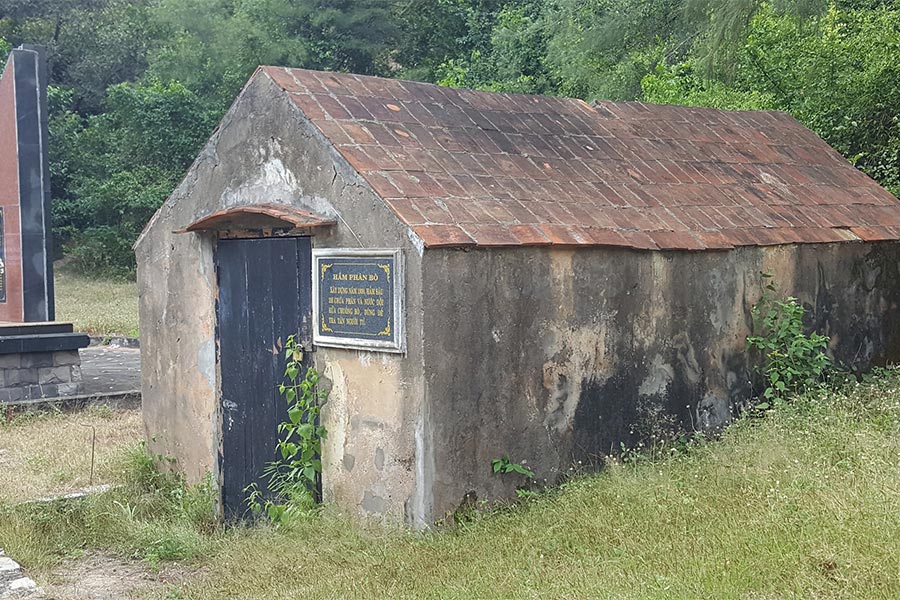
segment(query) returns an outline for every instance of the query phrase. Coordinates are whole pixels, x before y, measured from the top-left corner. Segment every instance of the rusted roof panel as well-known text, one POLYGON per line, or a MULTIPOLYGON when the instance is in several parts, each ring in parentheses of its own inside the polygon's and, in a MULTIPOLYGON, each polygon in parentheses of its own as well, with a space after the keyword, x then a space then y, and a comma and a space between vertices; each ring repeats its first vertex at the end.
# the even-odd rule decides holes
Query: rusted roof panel
POLYGON ((807 128, 785 113, 733 111, 627 102, 599 102, 591 105, 576 99, 491 93, 390 79, 264 66, 261 71, 270 77, 428 247, 551 245, 576 246, 612 245, 644 249, 726 249, 734 246, 900 239, 900 200, 855 168, 807 128))
POLYGON ((285 229, 297 229, 330 226, 336 224, 336 220, 301 210, 289 205, 279 204, 252 204, 226 208, 212 213, 195 221, 176 233, 181 233, 211 230, 285 229))

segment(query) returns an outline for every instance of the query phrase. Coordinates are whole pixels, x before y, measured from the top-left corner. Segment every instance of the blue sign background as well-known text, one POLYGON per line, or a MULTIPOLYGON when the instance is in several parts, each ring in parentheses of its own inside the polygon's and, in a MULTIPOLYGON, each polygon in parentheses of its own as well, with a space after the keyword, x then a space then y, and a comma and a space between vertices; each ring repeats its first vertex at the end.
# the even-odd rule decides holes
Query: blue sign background
POLYGON ((318 257, 316 266, 318 281, 318 320, 316 324, 318 335, 332 338, 361 339, 376 341, 393 341, 395 332, 394 297, 394 283, 396 275, 395 257, 348 257, 318 257))

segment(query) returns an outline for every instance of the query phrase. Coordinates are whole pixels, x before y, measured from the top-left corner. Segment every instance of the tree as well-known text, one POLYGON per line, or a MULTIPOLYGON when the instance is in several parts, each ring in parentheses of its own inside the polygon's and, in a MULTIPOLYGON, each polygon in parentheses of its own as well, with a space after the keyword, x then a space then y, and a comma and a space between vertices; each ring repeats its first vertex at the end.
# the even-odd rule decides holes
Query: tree
POLYGON ((489 33, 466 56, 448 59, 435 70, 441 84, 457 87, 467 87, 506 92, 531 93, 556 93, 558 89, 544 63, 546 52, 546 29, 543 22, 543 3, 535 0, 518 0, 508 3, 492 17, 489 33))
POLYGON ((255 68, 260 64, 301 67, 382 75, 390 73, 390 55, 399 33, 390 0, 162 0, 154 10, 154 19, 165 32, 165 41, 151 55, 150 73, 162 80, 173 79, 182 82, 191 90, 205 97, 215 97, 222 108, 226 107, 255 68))
POLYGON ((772 108, 789 112, 817 133, 857 166, 896 194, 900 191, 900 89, 896 84, 900 77, 900 8, 889 8, 841 10, 833 6, 823 15, 811 19, 778 12, 774 7, 761 9, 750 22, 744 42, 734 56, 734 73, 711 77, 702 65, 702 50, 681 64, 660 66, 643 80, 643 98, 648 101, 733 108, 772 108))
POLYGON ((55 105, 50 125, 52 183, 63 191, 54 193, 54 234, 66 247, 76 266, 89 272, 122 275, 133 273, 134 259, 131 247, 144 225, 173 189, 212 131, 220 113, 180 84, 172 82, 165 84, 151 80, 140 84, 123 83, 110 87, 105 103, 107 112, 84 119, 71 110, 64 92, 55 91, 49 95, 55 105))
POLYGON ((258 64, 269 64, 402 77, 489 90, 701 105, 727 108, 788 110, 862 169, 897 193, 900 189, 900 5, 894 0, 482 0, 0 0, 0 64, 12 45, 27 42, 46 44, 51 59, 50 120, 51 167, 56 231, 70 253, 85 265, 127 274, 134 264, 129 246, 144 222, 174 187, 218 120, 258 64))
POLYGON ((151 0, 0 0, 0 36, 5 36, 14 45, 27 42, 43 45, 47 51, 52 84, 73 88, 74 92, 74 105, 81 113, 94 113, 100 111, 106 88, 110 85, 126 81, 136 81, 146 68, 145 57, 154 37, 147 10, 151 0))
POLYGON ((502 0, 410 0, 396 3, 395 14, 400 32, 394 58, 404 77, 434 82, 446 75, 446 64, 471 56, 473 52, 482 52, 489 48, 499 12, 512 3, 502 0))

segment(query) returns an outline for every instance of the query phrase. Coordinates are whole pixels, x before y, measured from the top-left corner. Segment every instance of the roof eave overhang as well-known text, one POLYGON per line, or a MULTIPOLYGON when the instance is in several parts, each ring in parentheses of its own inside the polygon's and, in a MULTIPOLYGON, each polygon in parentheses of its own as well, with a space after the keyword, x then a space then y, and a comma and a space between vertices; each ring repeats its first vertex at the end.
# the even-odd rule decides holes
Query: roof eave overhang
POLYGON ((194 221, 185 227, 173 233, 186 233, 210 231, 240 231, 266 229, 277 230, 305 230, 330 227, 337 224, 337 220, 331 217, 320 215, 283 204, 253 204, 232 207, 215 211, 194 221))

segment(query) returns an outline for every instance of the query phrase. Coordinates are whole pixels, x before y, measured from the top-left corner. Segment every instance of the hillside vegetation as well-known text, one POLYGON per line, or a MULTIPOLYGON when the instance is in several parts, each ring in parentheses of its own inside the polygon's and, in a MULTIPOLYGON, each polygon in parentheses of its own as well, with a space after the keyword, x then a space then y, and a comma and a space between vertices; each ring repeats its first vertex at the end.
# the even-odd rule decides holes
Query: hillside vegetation
POLYGON ((130 452, 121 472, 122 489, 79 502, 25 510, 0 504, 0 542, 41 579, 63 558, 98 548, 160 566, 174 560, 196 573, 170 591, 170 598, 205 600, 323 598, 608 598, 612 599, 749 598, 887 599, 900 597, 900 444, 900 371, 890 370, 836 392, 815 392, 759 417, 744 417, 715 441, 699 441, 646 455, 628 454, 627 462, 613 464, 597 475, 580 477, 514 506, 465 515, 460 522, 423 535, 357 524, 328 508, 277 528, 261 525, 224 531, 209 521, 205 490, 186 490, 152 471, 140 453, 130 452))
POLYGON ((0 63, 12 45, 34 41, 48 46, 51 62, 51 157, 55 233, 75 267, 87 272, 132 276, 135 262, 130 246, 152 213, 174 187, 247 78, 259 63, 407 78, 489 90, 698 105, 788 111, 810 127, 864 171, 897 194, 900 190, 900 3, 896 0, 523 0, 65 0, 0 0, 0 63))

